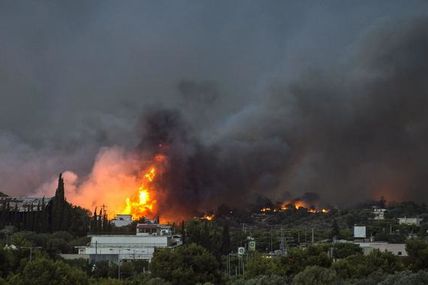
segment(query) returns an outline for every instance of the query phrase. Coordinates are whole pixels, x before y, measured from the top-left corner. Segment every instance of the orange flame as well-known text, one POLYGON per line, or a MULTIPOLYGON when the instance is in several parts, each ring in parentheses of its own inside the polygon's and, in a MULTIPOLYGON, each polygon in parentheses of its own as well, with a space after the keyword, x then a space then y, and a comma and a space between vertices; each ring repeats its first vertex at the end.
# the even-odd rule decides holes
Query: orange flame
MULTIPOLYGON (((320 208, 312 206, 309 205, 306 201, 298 199, 297 199, 290 201, 286 201, 282 203, 279 210, 285 211, 291 209, 299 210, 300 209, 305 209, 310 213, 321 213, 326 214, 330 212, 331 211, 327 208, 320 208)), ((266 212, 266 208, 262 208, 260 211, 264 213, 266 212)))
POLYGON ((133 220, 143 217, 153 218, 157 213, 157 202, 156 179, 162 170, 162 164, 166 161, 166 157, 159 154, 155 156, 153 164, 148 167, 143 173, 142 180, 137 192, 132 195, 131 197, 127 197, 125 200, 126 205, 121 213, 132 215, 133 220))
POLYGON ((204 214, 204 216, 200 218, 201 220, 212 221, 215 219, 215 215, 213 214, 204 214))

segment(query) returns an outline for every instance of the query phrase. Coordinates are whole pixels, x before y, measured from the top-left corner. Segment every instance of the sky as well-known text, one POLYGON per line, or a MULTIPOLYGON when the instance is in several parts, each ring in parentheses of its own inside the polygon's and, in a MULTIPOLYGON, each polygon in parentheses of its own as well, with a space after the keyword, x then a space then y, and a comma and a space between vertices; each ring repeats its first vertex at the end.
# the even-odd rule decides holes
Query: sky
POLYGON ((316 192, 325 203, 346 204, 383 195, 389 200, 417 199, 428 200, 426 189, 428 162, 428 116, 425 111, 428 106, 428 55, 428 1, 345 1, 0 1, 0 191, 14 196, 50 194, 54 191, 52 184, 60 171, 70 173, 69 188, 79 194, 83 185, 92 179, 98 161, 106 161, 103 153, 121 153, 120 162, 131 153, 144 152, 153 131, 147 122, 166 122, 155 126, 171 134, 172 156, 183 171, 175 174, 181 182, 171 182, 183 199, 202 206, 213 201, 237 203, 255 193, 279 200, 316 192))

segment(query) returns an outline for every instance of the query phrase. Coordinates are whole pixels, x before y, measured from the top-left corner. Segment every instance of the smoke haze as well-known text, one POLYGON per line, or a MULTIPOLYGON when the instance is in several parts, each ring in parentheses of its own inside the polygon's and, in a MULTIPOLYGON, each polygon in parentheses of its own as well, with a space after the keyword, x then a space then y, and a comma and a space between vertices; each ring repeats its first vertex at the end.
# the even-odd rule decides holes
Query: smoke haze
POLYGON ((196 210, 224 203, 239 205, 257 193, 279 200, 315 192, 324 203, 347 204, 383 195, 390 200, 414 199, 428 201, 426 189, 428 174, 428 12, 428 3, 424 1, 357 1, 332 1, 316 4, 312 1, 248 1, 240 3, 227 1, 146 1, 130 1, 126 4, 114 1, 84 1, 60 2, 39 1, 23 3, 0 2, 0 191, 12 195, 50 195, 55 189, 54 182, 58 173, 64 171, 68 200, 90 208, 111 200, 118 201, 112 208, 120 208, 128 189, 138 188, 137 174, 145 160, 165 146, 169 159, 169 175, 164 183, 173 195, 166 195, 164 207, 196 210), (104 191, 114 185, 120 192, 104 191))

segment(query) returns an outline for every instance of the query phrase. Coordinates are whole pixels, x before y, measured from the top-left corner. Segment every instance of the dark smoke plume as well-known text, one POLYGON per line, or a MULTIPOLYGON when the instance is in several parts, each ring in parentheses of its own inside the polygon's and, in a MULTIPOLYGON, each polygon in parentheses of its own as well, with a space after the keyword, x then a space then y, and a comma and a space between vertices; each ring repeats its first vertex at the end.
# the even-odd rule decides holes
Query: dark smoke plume
MULTIPOLYGON (((343 203, 351 204, 363 199, 384 196, 388 199, 408 199, 427 198, 425 189, 428 181, 428 112, 428 19, 416 19, 404 23, 398 31, 393 27, 383 26, 372 31, 361 40, 358 49, 350 62, 335 70, 317 70, 303 75, 285 86, 275 88, 266 100, 254 110, 243 110, 240 118, 232 126, 222 125, 217 137, 207 142, 198 138, 186 109, 166 109, 152 110, 145 118, 142 149, 159 145, 168 145, 168 153, 171 158, 169 188, 171 192, 171 206, 175 201, 181 207, 193 209, 227 203, 234 205, 245 205, 255 192, 279 200, 291 192, 294 196, 309 202, 317 202, 320 198, 325 203, 343 203)), ((212 89, 196 91, 191 82, 179 86, 180 92, 190 92, 185 94, 189 104, 200 104, 205 95, 209 104, 213 103, 212 89)))
POLYGON ((385 0, 344 2, 340 1, 249 1, 244 4, 231 1, 131 1, 126 5, 118 1, 74 1, 66 2, 39 1, 35 2, 3 1, 0 7, 0 191, 12 195, 52 195, 58 172, 64 172, 66 192, 70 200, 91 208, 115 200, 118 211, 123 207, 123 199, 137 188, 135 177, 142 161, 159 151, 168 152, 170 165, 165 189, 173 194, 165 207, 180 207, 191 212, 225 203, 236 206, 252 203, 253 197, 268 197, 274 202, 304 197, 304 193, 317 193, 320 203, 352 204, 365 199, 383 196, 388 200, 410 199, 427 202, 428 136, 428 36, 428 1, 409 0, 402 3, 385 0), (109 193, 101 193, 109 187, 126 190, 109 193))

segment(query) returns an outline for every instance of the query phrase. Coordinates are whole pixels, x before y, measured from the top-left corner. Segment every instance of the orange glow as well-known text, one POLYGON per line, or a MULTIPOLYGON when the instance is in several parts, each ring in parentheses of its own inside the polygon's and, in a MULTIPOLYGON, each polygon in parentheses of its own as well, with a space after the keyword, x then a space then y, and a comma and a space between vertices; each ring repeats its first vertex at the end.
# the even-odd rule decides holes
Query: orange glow
POLYGON ((318 210, 314 208, 310 208, 309 210, 308 208, 308 212, 313 213, 317 213, 318 211, 318 210))
POLYGON ((294 203, 294 207, 297 209, 304 208, 308 208, 308 206, 304 201, 300 200, 296 200, 294 203))
MULTIPOLYGON (((319 208, 314 206, 310 206, 306 201, 298 199, 294 199, 296 200, 287 201, 283 202, 278 210, 282 211, 286 211, 290 209, 294 209, 297 210, 302 209, 306 209, 309 213, 313 213, 313 214, 317 213, 321 213, 325 214, 329 212, 330 210, 326 208, 319 208)), ((260 210, 262 211, 260 212, 266 212, 265 208, 264 208, 260 210)), ((276 209, 274 209, 275 213, 276 209)))
POLYGON ((131 196, 125 198, 125 206, 121 213, 122 214, 128 214, 132 215, 133 219, 138 219, 142 217, 150 218, 154 218, 157 213, 157 198, 156 179, 158 175, 162 170, 162 163, 166 162, 166 157, 162 155, 156 155, 153 160, 153 164, 148 167, 145 171, 143 171, 142 177, 138 191, 131 196))
POLYGON ((265 213, 266 212, 270 212, 272 209, 268 207, 260 209, 260 212, 265 213))
POLYGON ((213 214, 204 214, 204 216, 200 218, 201 220, 212 221, 215 219, 215 215, 213 214))
POLYGON ((310 207, 305 201, 298 199, 291 201, 286 201, 283 203, 282 204, 281 209, 284 210, 288 210, 290 207, 296 209, 306 208, 310 208, 310 207))

